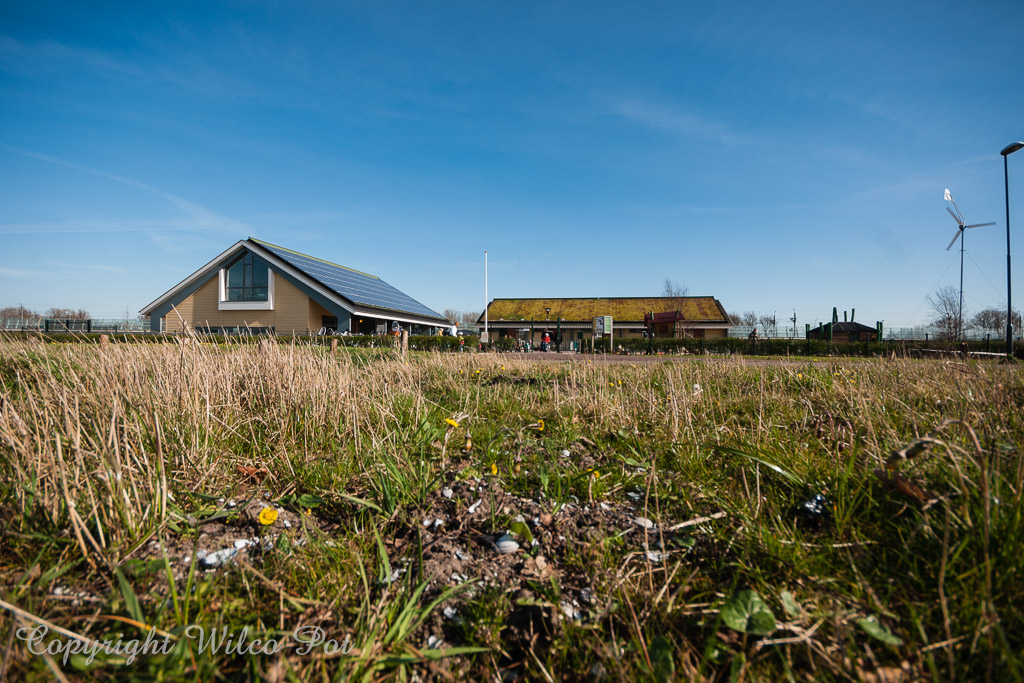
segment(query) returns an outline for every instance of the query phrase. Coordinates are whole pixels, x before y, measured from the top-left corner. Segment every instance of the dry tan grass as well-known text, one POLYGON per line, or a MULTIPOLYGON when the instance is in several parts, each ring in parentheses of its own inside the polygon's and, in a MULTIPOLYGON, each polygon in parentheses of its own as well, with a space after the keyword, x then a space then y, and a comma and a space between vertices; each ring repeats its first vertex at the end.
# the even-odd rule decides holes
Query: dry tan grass
MULTIPOLYGON (((793 622, 795 638, 777 640, 796 668, 822 666, 839 676, 854 640, 849 625, 864 614, 902 614, 904 640, 918 639, 913 671, 926 672, 929 653, 938 650, 944 659, 933 666, 951 672, 1014 671, 1005 649, 1021 639, 1001 623, 1020 624, 1009 597, 1022 588, 1020 560, 990 553, 1020 528, 1006 502, 1020 506, 1024 387, 1019 369, 999 365, 901 360, 819 360, 769 365, 737 359, 691 359, 634 366, 579 362, 547 366, 490 354, 413 354, 406 360, 391 351, 355 351, 273 342, 213 346, 185 337, 177 344, 47 344, 0 337, 0 431, 3 507, 11 523, 5 546, 15 549, 21 534, 67 531, 76 553, 114 590, 113 571, 147 539, 166 537, 170 525, 189 512, 191 493, 231 493, 248 484, 240 466, 267 470, 266 490, 315 492, 337 504, 340 494, 373 497, 386 485, 405 491, 394 513, 375 521, 384 532, 415 511, 420 490, 456 463, 486 465, 509 434, 547 424, 533 451, 520 446, 524 474, 509 485, 536 488, 536 467, 552 466, 561 447, 584 443, 603 476, 567 494, 613 499, 631 486, 645 489, 644 509, 691 518, 722 509, 714 566, 648 568, 611 582, 617 595, 629 601, 629 619, 607 618, 636 642, 628 661, 652 667, 647 641, 663 631, 677 644, 680 670, 702 676, 727 664, 706 659, 701 640, 715 634, 713 604, 731 590, 725 565, 765 591, 814 583, 828 567, 844 585, 806 588, 807 620, 793 622), (953 417, 979 436, 975 446, 966 430, 946 423, 939 435, 951 456, 914 459, 902 471, 935 498, 922 510, 881 488, 874 475, 897 449, 932 432, 953 417), (795 497, 823 489, 837 501, 834 547, 825 563, 809 539, 785 517, 795 497), (914 617, 880 581, 880 564, 897 564, 914 617), (973 550, 990 559, 981 582, 964 563, 973 550), (770 462, 807 486, 799 492, 759 462, 770 462), (996 662, 980 669, 970 664, 966 643, 996 662), (459 453, 466 429, 475 444, 469 455, 459 453), (970 592, 985 596, 985 608, 972 607, 970 592), (931 564, 918 561, 922 548, 936 556, 931 564), (446 429, 445 417, 458 419, 460 432, 446 429)), ((601 625, 598 636, 566 635, 565 652, 581 647, 611 660, 621 657, 601 625)), ((748 654, 760 672, 777 672, 780 660, 745 640, 721 647, 748 654)), ((347 536, 349 570, 355 572, 364 548, 375 548, 364 536, 347 536)), ((320 586, 348 591, 357 583, 306 570, 320 586)), ((339 609, 358 597, 333 595, 339 609)), ((267 581, 300 581, 286 572, 267 581)), ((0 573, 10 585, 18 568, 0 573)))

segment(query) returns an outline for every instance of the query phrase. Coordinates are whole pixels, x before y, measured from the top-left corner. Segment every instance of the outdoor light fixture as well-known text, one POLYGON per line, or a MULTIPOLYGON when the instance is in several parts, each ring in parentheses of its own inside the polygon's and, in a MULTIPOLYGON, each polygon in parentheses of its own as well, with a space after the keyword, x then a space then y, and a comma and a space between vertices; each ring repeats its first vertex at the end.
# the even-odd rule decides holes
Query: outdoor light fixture
POLYGON ((1009 203, 1008 174, 1008 156, 1024 147, 1024 142, 1016 141, 1003 148, 1000 152, 1004 159, 1004 178, 1006 213, 1007 255, 1007 326, 1006 331, 1007 335, 1006 348, 1008 360, 1013 358, 1013 329, 1012 322, 1013 318, 1011 294, 1010 220, 1009 203))

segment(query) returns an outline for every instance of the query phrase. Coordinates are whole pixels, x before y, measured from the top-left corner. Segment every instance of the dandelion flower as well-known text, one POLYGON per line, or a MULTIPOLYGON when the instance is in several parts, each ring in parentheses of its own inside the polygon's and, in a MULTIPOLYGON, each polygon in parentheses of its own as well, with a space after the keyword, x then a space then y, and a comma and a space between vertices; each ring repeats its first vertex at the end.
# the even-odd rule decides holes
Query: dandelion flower
POLYGON ((258 520, 261 525, 269 526, 275 523, 278 518, 278 511, 272 507, 264 507, 258 515, 258 520))
POLYGON ((453 427, 459 427, 459 423, 455 420, 450 418, 446 418, 445 421, 448 424, 453 427))
POLYGON ((596 479, 600 477, 600 473, 596 470, 595 469, 592 473, 593 478, 596 479))
POLYGON ((491 468, 491 474, 496 476, 498 472, 496 464, 492 463, 491 468))
POLYGON ((538 419, 538 431, 544 431, 545 427, 545 423, 544 423, 543 419, 538 419))

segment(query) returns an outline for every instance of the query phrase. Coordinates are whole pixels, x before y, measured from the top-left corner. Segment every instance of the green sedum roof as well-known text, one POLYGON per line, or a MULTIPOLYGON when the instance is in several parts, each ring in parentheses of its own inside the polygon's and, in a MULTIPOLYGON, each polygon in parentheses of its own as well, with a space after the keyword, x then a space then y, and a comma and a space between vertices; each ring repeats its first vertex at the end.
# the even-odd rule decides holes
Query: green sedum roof
POLYGON ((553 321, 560 317, 566 321, 589 321, 598 316, 610 315, 614 320, 643 322, 645 314, 652 311, 656 313, 677 310, 681 310, 686 321, 713 324, 729 324, 729 317, 718 300, 710 296, 691 297, 604 298, 508 299, 494 299, 488 306, 489 321, 531 319, 544 320, 547 315, 553 321), (550 314, 545 313, 545 307, 550 308, 550 314))

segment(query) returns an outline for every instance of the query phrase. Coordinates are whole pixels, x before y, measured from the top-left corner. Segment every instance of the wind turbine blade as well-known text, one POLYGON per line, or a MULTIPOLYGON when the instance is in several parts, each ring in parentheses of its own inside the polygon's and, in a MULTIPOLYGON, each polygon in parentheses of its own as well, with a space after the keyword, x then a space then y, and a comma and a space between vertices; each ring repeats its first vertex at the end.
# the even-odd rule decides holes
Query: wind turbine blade
POLYGON ((955 243, 962 233, 959 229, 958 231, 953 239, 947 247, 946 251, 949 251, 955 243))
POLYGON ((948 207, 946 207, 946 209, 953 218, 955 222, 956 222, 958 226, 962 225, 961 221, 955 213, 948 207))
POLYGON ((996 225, 996 223, 994 222, 990 222, 982 224, 978 224, 963 226, 966 228, 972 228, 989 226, 996 225))

